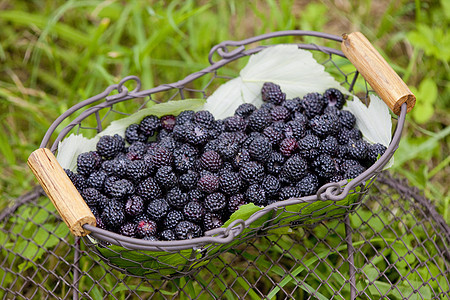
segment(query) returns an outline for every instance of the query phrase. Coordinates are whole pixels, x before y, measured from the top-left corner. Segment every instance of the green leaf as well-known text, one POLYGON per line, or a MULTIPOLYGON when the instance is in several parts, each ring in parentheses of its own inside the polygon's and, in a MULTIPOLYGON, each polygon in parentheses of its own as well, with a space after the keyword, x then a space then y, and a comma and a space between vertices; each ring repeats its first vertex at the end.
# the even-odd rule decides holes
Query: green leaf
POLYGON ((158 251, 149 251, 131 250, 115 245, 108 246, 110 247, 97 246, 98 251, 111 263, 125 270, 134 275, 141 276, 145 276, 150 279, 159 279, 163 276, 168 276, 176 273, 188 267, 192 264, 201 261, 201 253, 195 250, 188 249, 173 253, 158 251))

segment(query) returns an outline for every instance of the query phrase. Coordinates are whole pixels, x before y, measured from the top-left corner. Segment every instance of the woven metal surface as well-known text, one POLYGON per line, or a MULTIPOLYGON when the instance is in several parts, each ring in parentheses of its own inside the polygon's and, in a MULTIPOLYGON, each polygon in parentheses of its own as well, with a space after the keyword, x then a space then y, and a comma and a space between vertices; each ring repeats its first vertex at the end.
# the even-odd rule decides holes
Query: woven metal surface
POLYGON ((324 299, 448 299, 450 295, 449 283, 450 271, 450 228, 436 211, 431 203, 405 182, 395 179, 388 173, 382 173, 366 199, 357 210, 346 217, 294 229, 291 234, 257 236, 214 258, 190 275, 175 279, 150 280, 126 275, 109 267, 98 257, 70 234, 42 190, 38 188, 18 199, 16 205, 2 212, 0 224, 0 296, 5 299, 69 299, 73 298, 92 299, 147 299, 153 296, 157 299, 179 299, 239 298, 256 299, 267 298, 324 299))

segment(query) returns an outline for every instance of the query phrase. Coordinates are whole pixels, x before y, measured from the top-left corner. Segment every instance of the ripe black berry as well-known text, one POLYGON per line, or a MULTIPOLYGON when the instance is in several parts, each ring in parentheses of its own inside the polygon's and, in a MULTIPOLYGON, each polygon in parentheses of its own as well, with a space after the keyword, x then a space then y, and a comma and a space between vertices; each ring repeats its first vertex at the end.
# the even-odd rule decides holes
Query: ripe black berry
POLYGON ((280 105, 286 98, 286 94, 282 92, 280 86, 274 83, 269 82, 265 82, 262 87, 261 91, 262 101, 272 103, 276 105, 280 105))
POLYGON ((242 164, 242 166, 239 170, 242 179, 250 184, 259 183, 263 180, 264 172, 264 168, 260 163, 253 161, 249 161, 251 162, 246 162, 242 164))
POLYGON ((147 213, 150 218, 156 221, 161 221, 167 214, 169 210, 169 205, 165 199, 156 199, 149 202, 147 209, 147 213))
POLYGON ((329 88, 324 92, 323 97, 325 101, 325 103, 329 106, 334 106, 338 108, 338 109, 342 109, 346 101, 343 94, 338 90, 334 88, 329 88))
POLYGON ((104 136, 100 137, 100 138, 96 145, 96 148, 99 155, 107 159, 111 159, 115 157, 118 153, 122 151, 124 147, 124 141, 122 137, 116 134, 117 135, 111 136, 108 135, 104 136))
POLYGON ((218 192, 207 195, 204 201, 205 208, 210 212, 222 213, 222 212, 226 206, 227 202, 226 201, 226 197, 221 193, 218 192))

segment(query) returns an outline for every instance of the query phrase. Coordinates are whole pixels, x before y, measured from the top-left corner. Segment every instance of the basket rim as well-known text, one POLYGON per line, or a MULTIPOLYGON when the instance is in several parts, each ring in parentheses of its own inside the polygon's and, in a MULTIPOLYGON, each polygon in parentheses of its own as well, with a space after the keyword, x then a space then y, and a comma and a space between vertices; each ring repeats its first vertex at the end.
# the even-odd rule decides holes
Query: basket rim
MULTIPOLYGON (((128 237, 86 224, 82 228, 91 231, 91 237, 103 239, 119 246, 125 246, 126 248, 155 251, 162 251, 187 249, 214 243, 225 244, 241 233, 248 224, 271 211, 285 206, 318 201, 335 201, 343 200, 352 190, 368 181, 381 171, 391 158, 398 147, 406 116, 406 102, 401 107, 401 112, 391 141, 385 152, 371 167, 349 182, 346 180, 330 183, 323 185, 315 195, 279 201, 265 207, 246 220, 237 220, 225 228, 219 228, 211 231, 201 237, 180 241, 150 241, 128 237)), ((339 36, 313 31, 292 30, 294 31, 280 31, 257 36, 240 41, 225 41, 213 47, 208 57, 212 65, 192 74, 179 81, 169 84, 163 84, 148 90, 140 91, 141 85, 138 76, 127 76, 118 83, 108 87, 101 93, 85 100, 73 106, 55 120, 46 133, 40 147, 45 147, 48 143, 53 132, 68 116, 87 105, 104 99, 107 100, 89 109, 92 114, 92 110, 99 110, 115 103, 135 98, 145 97, 152 94, 180 87, 204 75, 212 72, 229 63, 242 57, 256 53, 267 47, 277 45, 261 46, 246 50, 244 45, 271 38, 290 35, 297 36, 313 36, 339 42, 343 40, 339 36), (137 84, 135 89, 128 91, 123 84, 128 81, 135 81, 137 84), (217 52, 223 59, 213 63, 212 56, 217 52), (227 51, 229 46, 238 48, 233 51, 227 51), (115 90, 119 92, 115 95, 110 95, 115 90)), ((295 44, 300 48, 308 50, 318 50, 330 55, 334 54, 346 58, 342 51, 331 48, 318 46, 314 44, 295 44)), ((79 121, 85 118, 82 114, 72 122, 73 126, 66 126, 60 133, 51 148, 53 153, 57 150, 58 144, 79 121)), ((356 70, 354 79, 349 88, 350 92, 358 74, 356 70)))

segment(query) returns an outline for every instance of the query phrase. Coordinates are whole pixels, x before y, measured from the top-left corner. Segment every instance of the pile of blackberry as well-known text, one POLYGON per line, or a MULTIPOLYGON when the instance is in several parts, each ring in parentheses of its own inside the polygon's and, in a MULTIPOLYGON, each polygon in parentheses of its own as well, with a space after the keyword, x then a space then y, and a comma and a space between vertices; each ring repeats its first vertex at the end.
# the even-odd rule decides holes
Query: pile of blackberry
POLYGON ((259 206, 265 206, 281 200, 315 194, 322 184, 355 178, 370 166, 387 150, 383 145, 367 143, 355 125, 355 115, 342 109, 345 102, 344 96, 338 89, 328 89, 323 94, 311 93, 301 98, 287 99, 279 86, 273 83, 264 83, 261 92, 264 103, 260 108, 248 103, 240 105, 233 116, 217 121, 209 111, 184 111, 177 116, 169 115, 161 117, 147 116, 138 124, 132 124, 126 129, 124 138, 118 135, 100 137, 95 151, 80 154, 77 159, 77 172, 65 171, 97 218, 97 226, 126 236, 152 240, 183 240, 202 236, 204 232, 221 226, 242 204, 253 203, 259 206))

